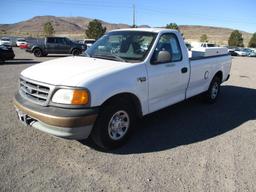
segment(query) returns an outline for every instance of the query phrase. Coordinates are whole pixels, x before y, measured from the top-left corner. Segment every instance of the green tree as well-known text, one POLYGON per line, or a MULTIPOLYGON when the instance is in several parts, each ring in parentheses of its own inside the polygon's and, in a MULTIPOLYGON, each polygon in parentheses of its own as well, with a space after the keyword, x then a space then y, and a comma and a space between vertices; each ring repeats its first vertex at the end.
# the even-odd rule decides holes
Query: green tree
POLYGON ((204 35, 201 35, 200 40, 200 42, 208 42, 208 36, 206 34, 202 34, 204 35))
POLYGON ((4 29, 2 29, 0 33, 2 34, 6 34, 6 30, 4 29))
POLYGON ((47 36, 51 36, 55 33, 54 28, 51 22, 46 22, 44 25, 44 35, 47 36))
POLYGON ((179 26, 175 23, 169 23, 171 24, 167 24, 166 27, 168 29, 174 29, 180 31, 179 26))
POLYGON ((103 27, 101 22, 95 19, 90 22, 89 23, 87 30, 85 31, 86 35, 88 38, 97 39, 101 37, 106 31, 106 27, 103 27))
POLYGON ((254 33, 249 42, 248 47, 256 48, 256 33, 254 33))
POLYGON ((183 38, 184 40, 185 38, 183 34, 180 30, 178 25, 175 23, 170 23, 166 25, 166 29, 173 29, 179 31, 181 35, 183 38))
POLYGON ((242 34, 237 30, 234 30, 231 34, 229 38, 228 43, 229 46, 244 47, 242 34))

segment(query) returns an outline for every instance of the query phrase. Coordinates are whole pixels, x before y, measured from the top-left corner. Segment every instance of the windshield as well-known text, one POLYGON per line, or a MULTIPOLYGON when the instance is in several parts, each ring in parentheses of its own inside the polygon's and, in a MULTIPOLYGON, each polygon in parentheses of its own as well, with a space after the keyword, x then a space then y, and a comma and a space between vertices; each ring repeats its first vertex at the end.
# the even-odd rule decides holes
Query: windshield
POLYGON ((6 41, 10 41, 10 39, 8 38, 1 38, 1 40, 6 41))
POLYGON ((208 44, 208 47, 216 47, 216 45, 214 44, 208 44))
POLYGON ((117 31, 108 33, 102 37, 97 41, 86 51, 86 55, 92 57, 105 59, 121 61, 126 62, 139 62, 144 60, 148 53, 153 43, 157 33, 148 32, 132 31, 117 31))

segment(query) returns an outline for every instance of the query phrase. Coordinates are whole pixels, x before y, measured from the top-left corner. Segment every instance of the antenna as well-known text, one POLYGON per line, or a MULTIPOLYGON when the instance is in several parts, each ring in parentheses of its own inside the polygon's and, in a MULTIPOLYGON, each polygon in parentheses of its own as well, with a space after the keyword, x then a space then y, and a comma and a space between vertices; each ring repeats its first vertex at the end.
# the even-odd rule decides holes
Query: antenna
POLYGON ((135 4, 133 4, 133 27, 137 26, 135 24, 135 4))

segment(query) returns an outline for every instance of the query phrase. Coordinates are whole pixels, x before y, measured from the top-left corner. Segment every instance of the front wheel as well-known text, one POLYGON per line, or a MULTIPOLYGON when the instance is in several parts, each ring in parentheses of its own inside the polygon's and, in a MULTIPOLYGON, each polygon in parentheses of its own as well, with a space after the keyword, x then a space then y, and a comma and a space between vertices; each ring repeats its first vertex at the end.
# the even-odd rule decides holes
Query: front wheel
POLYGON ((91 135, 93 141, 100 147, 105 150, 112 149, 120 146, 124 144, 127 140, 128 139, 134 125, 135 121, 135 117, 133 109, 130 105, 124 102, 117 102, 119 103, 114 103, 104 106, 101 113, 99 115, 96 122, 91 135))
POLYGON ((34 56, 38 57, 42 57, 43 55, 43 51, 42 53, 41 49, 37 49, 39 48, 35 49, 34 52, 33 50, 34 56))
POLYGON ((221 80, 219 77, 215 76, 212 81, 207 92, 205 94, 205 100, 209 103, 214 103, 216 102, 220 92, 220 88, 221 80))
POLYGON ((80 55, 81 51, 77 49, 75 49, 72 51, 72 55, 76 56, 80 55))

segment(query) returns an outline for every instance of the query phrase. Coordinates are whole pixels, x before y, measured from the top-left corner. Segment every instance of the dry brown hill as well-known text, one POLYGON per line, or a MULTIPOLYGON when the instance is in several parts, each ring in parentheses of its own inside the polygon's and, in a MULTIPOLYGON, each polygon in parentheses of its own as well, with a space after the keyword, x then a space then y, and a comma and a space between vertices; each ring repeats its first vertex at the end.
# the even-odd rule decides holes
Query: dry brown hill
MULTIPOLYGON (((6 31, 7 34, 20 35, 33 35, 31 36, 41 35, 43 31, 43 27, 45 23, 49 21, 53 24, 56 34, 84 34, 86 27, 87 29, 88 23, 93 19, 81 17, 66 17, 44 16, 36 16, 31 19, 17 23, 13 24, 10 24, 0 25, 0 31, 6 31)), ((125 28, 129 27, 129 25, 123 24, 114 24, 101 21, 103 25, 104 26, 109 30, 121 28, 125 28)))
MULTIPOLYGON (((43 33, 43 24, 49 21, 53 24, 55 31, 57 35, 65 35, 75 37, 83 37, 85 33, 85 30, 92 19, 83 17, 67 17, 45 16, 36 16, 31 19, 17 23, 13 24, 0 24, 0 31, 2 34, 6 33, 7 35, 24 36, 41 36, 43 33)), ((185 38, 189 41, 199 41, 201 34, 207 34, 208 38, 210 42, 214 42, 220 44, 226 44, 229 36, 233 29, 217 27, 184 25, 181 25, 180 28, 185 38)), ((108 31, 114 29, 125 28, 129 28, 130 26, 126 24, 118 24, 110 23, 103 21, 101 21, 103 25, 107 28, 108 31)), ((246 46, 252 34, 242 31, 243 36, 245 40, 245 44, 246 46)), ((148 26, 143 24, 143 27, 150 27, 148 26)))
MULTIPOLYGON (((208 37, 209 41, 215 43, 219 44, 224 45, 228 43, 228 39, 231 33, 234 29, 225 28, 219 27, 201 26, 191 25, 182 25, 181 24, 180 29, 184 35, 185 38, 190 41, 199 41, 201 35, 206 34, 208 37)), ((252 35, 251 33, 240 31, 242 33, 244 40, 245 45, 247 45, 252 35)))

